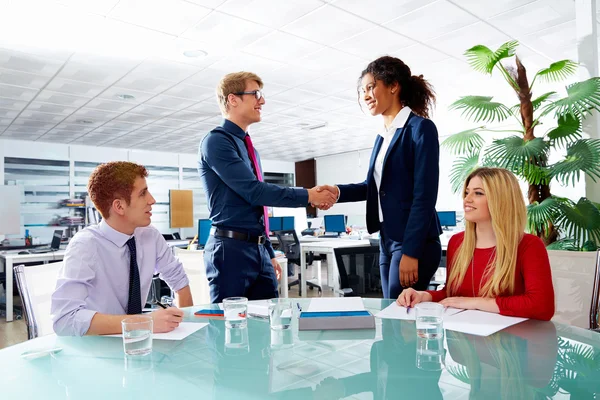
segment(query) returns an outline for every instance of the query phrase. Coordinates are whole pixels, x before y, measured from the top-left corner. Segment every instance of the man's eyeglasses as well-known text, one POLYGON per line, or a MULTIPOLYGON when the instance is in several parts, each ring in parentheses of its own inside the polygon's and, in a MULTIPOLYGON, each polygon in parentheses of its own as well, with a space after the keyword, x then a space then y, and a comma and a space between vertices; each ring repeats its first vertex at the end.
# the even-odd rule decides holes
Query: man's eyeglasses
POLYGON ((235 92, 231 94, 238 95, 242 95, 251 94, 255 96, 256 100, 261 100, 259 99, 264 98, 264 95, 262 91, 260 90, 256 90, 252 91, 249 91, 235 92))

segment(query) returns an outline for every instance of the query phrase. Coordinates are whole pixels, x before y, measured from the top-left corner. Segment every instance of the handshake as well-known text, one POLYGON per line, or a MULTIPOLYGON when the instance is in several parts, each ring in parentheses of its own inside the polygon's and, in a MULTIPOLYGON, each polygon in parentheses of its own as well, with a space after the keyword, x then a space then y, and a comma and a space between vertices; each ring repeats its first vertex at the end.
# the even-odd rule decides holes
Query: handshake
POLYGON ((327 210, 333 206, 337 201, 339 197, 339 190, 337 186, 321 185, 308 190, 308 200, 311 205, 318 208, 322 210, 327 210))

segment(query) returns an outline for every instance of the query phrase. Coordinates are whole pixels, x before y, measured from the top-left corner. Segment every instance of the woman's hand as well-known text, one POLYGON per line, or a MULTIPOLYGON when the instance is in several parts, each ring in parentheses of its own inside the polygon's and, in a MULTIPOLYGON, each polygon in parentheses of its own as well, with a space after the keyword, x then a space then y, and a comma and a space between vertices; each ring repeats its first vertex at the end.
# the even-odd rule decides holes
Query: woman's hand
POLYGON ((408 288, 403 290, 403 291, 398 297, 396 302, 399 306, 408 307, 413 307, 417 304, 422 302, 431 301, 433 297, 429 293, 422 291, 417 291, 411 288, 408 288))
POLYGON ((479 304, 481 298, 477 297, 449 297, 439 302, 445 307, 451 307, 459 309, 471 310, 475 310, 480 309, 479 304))

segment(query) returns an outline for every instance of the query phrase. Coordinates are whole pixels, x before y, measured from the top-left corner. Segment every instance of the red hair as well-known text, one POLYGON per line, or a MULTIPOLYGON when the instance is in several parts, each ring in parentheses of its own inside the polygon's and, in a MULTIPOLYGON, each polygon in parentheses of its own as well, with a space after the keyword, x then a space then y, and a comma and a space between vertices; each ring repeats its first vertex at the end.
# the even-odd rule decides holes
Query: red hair
POLYGON ((115 199, 124 199, 129 206, 131 195, 136 178, 141 177, 145 178, 149 175, 147 169, 143 166, 135 163, 122 161, 116 161, 99 165, 92 173, 89 178, 87 189, 91 199, 97 209, 105 219, 109 217, 109 212, 115 199))

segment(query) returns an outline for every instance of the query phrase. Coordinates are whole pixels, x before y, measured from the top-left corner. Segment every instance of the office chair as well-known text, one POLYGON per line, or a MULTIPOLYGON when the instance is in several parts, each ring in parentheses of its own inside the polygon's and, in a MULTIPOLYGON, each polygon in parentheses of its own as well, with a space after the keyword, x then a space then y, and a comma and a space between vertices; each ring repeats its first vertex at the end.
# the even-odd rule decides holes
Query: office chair
POLYGON ((374 280, 380 282, 380 278, 378 258, 379 254, 379 247, 372 245, 347 248, 340 248, 334 249, 340 280, 340 290, 336 293, 341 297, 351 297, 360 296, 363 290, 363 282, 366 282, 366 286, 369 291, 380 290, 380 284, 376 286, 374 280), (354 257, 361 254, 365 257, 364 277, 354 273, 347 271, 343 256, 347 256, 354 257), (373 258, 369 268, 369 257, 373 258))
POLYGON ((595 275, 593 285, 592 294, 589 317, 589 329, 596 332, 600 333, 600 323, 599 319, 600 315, 600 250, 597 250, 595 271, 595 275))
POLYGON ((14 267, 15 279, 19 292, 23 307, 23 312, 27 325, 28 335, 28 339, 44 336, 53 333, 53 325, 51 317, 51 296, 55 289, 60 269, 63 267, 63 261, 51 263, 30 266, 20 265, 14 267))
MULTIPOLYGON (((278 239, 280 248, 284 253, 288 261, 288 271, 292 271, 293 276, 293 270, 290 266, 290 264, 295 264, 300 266, 301 262, 301 246, 295 230, 274 231, 278 239)), ((300 294, 302 293, 301 282, 301 275, 305 271, 299 271, 297 280, 288 283, 288 290, 293 286, 298 285, 300 294)), ((322 294, 322 289, 319 285, 307 280, 306 283, 308 288, 312 289, 317 288, 319 293, 322 294)), ((307 266, 312 264, 312 260, 308 256, 306 262, 307 266)), ((322 271, 318 271, 319 275, 322 271)))

